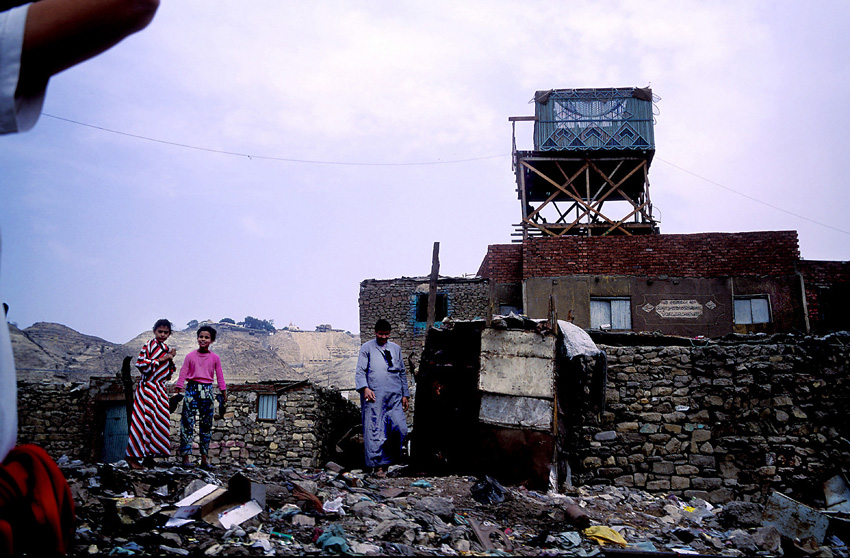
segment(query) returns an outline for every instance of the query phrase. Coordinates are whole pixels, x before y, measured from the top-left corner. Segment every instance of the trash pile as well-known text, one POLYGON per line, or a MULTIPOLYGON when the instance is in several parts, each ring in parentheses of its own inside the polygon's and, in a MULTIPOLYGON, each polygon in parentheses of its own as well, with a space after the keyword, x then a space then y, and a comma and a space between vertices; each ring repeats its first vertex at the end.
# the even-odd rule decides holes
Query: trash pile
POLYGON ((322 470, 298 470, 290 468, 223 468, 213 471, 174 466, 132 471, 125 463, 89 465, 63 457, 57 460, 73 491, 77 516, 76 537, 70 556, 94 555, 306 555, 445 556, 472 555, 519 556, 589 556, 687 554, 735 556, 788 556, 849 557, 841 516, 837 526, 831 520, 825 529, 814 530, 793 501, 785 498, 775 506, 733 501, 719 508, 701 500, 683 501, 674 496, 651 494, 635 489, 609 486, 575 487, 564 494, 536 492, 519 487, 505 487, 492 477, 408 477, 405 466, 391 466, 389 476, 380 479, 330 463, 322 470))

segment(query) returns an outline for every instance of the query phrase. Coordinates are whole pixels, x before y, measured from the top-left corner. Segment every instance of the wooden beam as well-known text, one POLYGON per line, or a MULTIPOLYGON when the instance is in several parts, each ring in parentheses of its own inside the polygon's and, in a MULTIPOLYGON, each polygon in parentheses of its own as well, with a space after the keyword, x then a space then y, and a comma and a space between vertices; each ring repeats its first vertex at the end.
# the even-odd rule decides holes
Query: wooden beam
MULTIPOLYGON (((562 192, 571 195, 566 190, 537 169, 523 161, 522 165, 534 172, 554 185, 559 191, 556 191, 548 198, 536 209, 532 213, 528 215, 528 219, 524 221, 545 231, 546 230, 530 220, 541 211, 546 205, 554 200, 562 192)), ((571 181, 579 176, 583 169, 580 169, 564 186, 569 185, 571 181)), ((577 196, 572 196, 574 199, 581 201, 577 196)), ((526 205, 525 196, 523 196, 523 201, 526 205)), ((524 173, 522 175, 524 178, 524 173)))
MULTIPOLYGON (((523 222, 527 222, 526 219, 527 215, 526 214, 528 204, 526 191, 525 176, 525 172, 519 167, 517 167, 516 171, 519 175, 519 179, 521 191, 522 208, 523 222)), ((527 226, 523 224, 523 241, 527 240, 527 226)))
POLYGON ((489 305, 488 312, 486 318, 486 323, 487 327, 490 327, 492 323, 492 318, 495 313, 496 305, 496 298, 497 294, 496 287, 496 283, 493 277, 488 278, 488 291, 489 305))
POLYGON ((434 242, 433 248, 431 272, 429 280, 429 292, 427 318, 426 329, 426 333, 425 337, 427 338, 427 333, 433 325, 435 321, 436 309, 436 303, 437 285, 439 270, 439 242, 434 242))
MULTIPOLYGON (((578 226, 594 228, 593 223, 602 220, 610 226, 603 234, 607 235, 618 230, 627 235, 633 235, 624 225, 627 220, 639 212, 644 219, 652 220, 644 210, 647 206, 651 208, 647 191, 635 201, 621 187, 638 171, 643 170, 645 189, 648 190, 648 162, 644 159, 615 159, 618 163, 611 173, 606 175, 595 163, 598 159, 583 158, 584 163, 573 176, 568 176, 561 163, 565 161, 577 161, 573 159, 547 159, 535 157, 520 160, 523 166, 553 186, 555 190, 538 208, 533 210, 523 221, 524 230, 527 236, 529 224, 549 236, 561 236, 578 226), (626 217, 617 221, 608 218, 602 211, 603 203, 615 193, 623 200, 629 203, 633 209, 626 217), (557 220, 551 224, 541 225, 532 221, 549 202, 553 204, 558 214, 557 220), (568 216, 560 209, 555 201, 561 195, 566 196, 572 203, 568 212, 575 208, 577 217, 573 222, 567 225, 568 216), (552 162, 566 182, 561 183, 530 162, 552 162), (591 199, 590 168, 602 177, 603 182, 591 199), (626 160, 638 163, 624 176, 615 182, 614 175, 618 173, 626 160), (585 173, 585 187, 587 200, 578 193, 575 181, 585 173), (587 216, 592 216, 586 223, 581 222, 587 216), (566 225, 563 227, 550 225, 566 225)), ((523 195, 526 187, 523 179, 523 195)), ((524 207, 530 206, 526 200, 524 207)))
MULTIPOLYGON (((558 234, 553 233, 535 224, 539 228, 548 234, 555 236, 562 236, 574 226, 579 223, 580 219, 592 211, 597 214, 604 220, 613 225, 617 224, 608 218, 592 206, 587 203, 578 196, 567 190, 566 186, 571 185, 573 181, 588 169, 590 162, 586 160, 585 165, 574 174, 566 184, 561 185, 538 169, 523 160, 522 164, 551 184, 558 190, 574 200, 577 204, 585 208, 585 212, 581 215, 565 230, 558 234)), ((538 209, 539 210, 560 194, 556 190, 538 209)), ((599 204, 615 190, 611 189, 599 202, 599 204)))
MULTIPOLYGON (((639 211, 642 208, 647 205, 648 202, 645 203, 639 207, 635 207, 635 209, 622 219, 616 223, 617 224, 603 234, 603 237, 607 235, 611 232, 622 226, 623 222, 639 211)), ((631 233, 625 229, 620 230, 631 237, 631 233)))

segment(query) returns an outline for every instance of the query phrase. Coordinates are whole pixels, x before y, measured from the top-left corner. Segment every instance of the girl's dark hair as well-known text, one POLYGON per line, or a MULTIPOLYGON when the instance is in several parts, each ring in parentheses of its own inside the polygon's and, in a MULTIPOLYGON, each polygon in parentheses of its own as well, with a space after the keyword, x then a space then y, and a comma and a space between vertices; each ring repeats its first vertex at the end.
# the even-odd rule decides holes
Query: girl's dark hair
POLYGON ((199 328, 197 333, 199 337, 201 332, 205 331, 209 333, 211 338, 211 341, 215 341, 217 332, 214 328, 208 325, 204 325, 199 328))
POLYGON ((157 320, 153 327, 153 331, 156 331, 158 328, 163 327, 167 327, 171 332, 172 330, 172 324, 169 320, 165 319, 160 319, 158 320, 157 320))

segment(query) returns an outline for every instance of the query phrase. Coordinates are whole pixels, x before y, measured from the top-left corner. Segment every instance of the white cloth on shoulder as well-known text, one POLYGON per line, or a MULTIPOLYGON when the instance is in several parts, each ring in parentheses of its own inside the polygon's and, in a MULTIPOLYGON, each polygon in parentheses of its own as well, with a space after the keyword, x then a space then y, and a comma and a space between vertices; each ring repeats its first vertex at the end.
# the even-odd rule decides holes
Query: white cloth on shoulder
POLYGON ((4 134, 27 131, 33 127, 40 116, 43 105, 46 89, 30 93, 26 96, 16 95, 20 74, 22 49, 29 4, 0 12, 0 134, 4 134))

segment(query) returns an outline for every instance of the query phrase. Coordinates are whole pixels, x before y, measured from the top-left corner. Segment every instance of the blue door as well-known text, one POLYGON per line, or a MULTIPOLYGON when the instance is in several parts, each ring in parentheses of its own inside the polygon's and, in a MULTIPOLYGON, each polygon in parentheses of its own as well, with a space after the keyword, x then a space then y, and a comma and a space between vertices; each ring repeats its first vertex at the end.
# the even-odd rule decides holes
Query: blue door
POLYGON ((128 431, 127 412, 125 404, 123 402, 110 405, 106 408, 103 440, 102 457, 102 462, 107 463, 112 463, 124 459, 128 440, 128 431))

